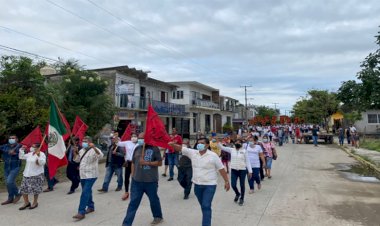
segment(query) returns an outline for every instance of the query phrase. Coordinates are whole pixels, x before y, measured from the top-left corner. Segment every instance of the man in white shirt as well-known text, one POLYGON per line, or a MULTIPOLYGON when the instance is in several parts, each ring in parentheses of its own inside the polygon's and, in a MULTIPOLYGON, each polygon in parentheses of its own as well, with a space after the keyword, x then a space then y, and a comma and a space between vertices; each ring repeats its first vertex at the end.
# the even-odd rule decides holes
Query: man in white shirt
POLYGON ((132 159, 134 151, 137 145, 138 138, 136 133, 132 133, 130 141, 121 141, 116 144, 120 147, 124 147, 126 152, 125 155, 125 177, 124 181, 125 191, 124 195, 122 197, 123 202, 129 198, 129 188, 131 171, 132 159))
POLYGON ((189 157, 192 161, 193 175, 192 181, 194 184, 194 191, 202 210, 202 226, 211 226, 212 211, 211 206, 214 195, 216 190, 217 182, 217 172, 219 171, 225 182, 224 186, 226 191, 230 190, 230 186, 227 174, 221 161, 219 157, 213 152, 208 150, 210 142, 208 138, 202 138, 197 140, 197 150, 183 147, 172 142, 168 143, 173 147, 176 152, 182 151, 182 154, 189 157))
POLYGON ((95 208, 92 196, 92 188, 99 174, 98 167, 98 160, 103 158, 104 154, 97 148, 95 146, 92 142, 91 137, 86 136, 83 140, 82 144, 82 148, 79 153, 75 153, 74 161, 79 163, 80 178, 82 190, 79 207, 78 210, 78 214, 72 217, 78 220, 81 220, 85 218, 85 214, 89 213, 94 212, 95 208))

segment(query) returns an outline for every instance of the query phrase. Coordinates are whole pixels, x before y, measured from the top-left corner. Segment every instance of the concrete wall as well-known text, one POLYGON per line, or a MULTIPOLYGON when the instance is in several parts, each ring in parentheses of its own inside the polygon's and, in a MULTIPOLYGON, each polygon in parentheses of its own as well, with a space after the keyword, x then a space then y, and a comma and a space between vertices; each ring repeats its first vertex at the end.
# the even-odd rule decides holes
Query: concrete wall
POLYGON ((380 118, 378 118, 378 123, 368 123, 368 114, 376 114, 380 115, 380 110, 369 110, 367 111, 362 113, 362 120, 358 121, 355 123, 355 127, 357 128, 360 133, 371 134, 376 134, 380 133, 380 122, 379 124, 380 118))

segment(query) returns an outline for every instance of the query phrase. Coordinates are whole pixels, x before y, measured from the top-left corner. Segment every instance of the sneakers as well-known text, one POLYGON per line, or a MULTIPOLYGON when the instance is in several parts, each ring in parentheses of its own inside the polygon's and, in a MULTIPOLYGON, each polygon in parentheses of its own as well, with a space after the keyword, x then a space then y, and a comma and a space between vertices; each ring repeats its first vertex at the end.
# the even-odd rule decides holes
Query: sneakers
POLYGON ((127 192, 125 192, 121 199, 124 201, 128 199, 129 197, 129 193, 127 192))
POLYGON ((236 195, 234 199, 234 202, 237 203, 237 201, 238 201, 240 196, 238 195, 236 195))
POLYGON ((169 178, 168 181, 173 181, 173 178, 169 178))
POLYGON ((107 191, 102 188, 103 189, 98 189, 98 192, 102 193, 106 193, 107 191))
POLYGON ((243 206, 244 202, 244 200, 242 199, 240 199, 238 204, 240 205, 238 206, 243 206))
POLYGON ((69 191, 67 194, 69 195, 74 193, 76 191, 69 191))
POLYGON ((189 195, 187 194, 185 195, 184 196, 184 200, 188 200, 189 199, 189 195))
POLYGON ((159 224, 163 222, 163 219, 161 218, 154 218, 154 219, 151 223, 151 225, 155 225, 159 224))
POLYGON ((123 188, 119 188, 119 187, 115 189, 116 192, 119 191, 123 190, 121 189, 123 188))
POLYGON ((254 192, 254 190, 252 189, 250 189, 249 194, 253 194, 254 192))
POLYGON ((168 176, 164 173, 161 175, 164 177, 168 176))

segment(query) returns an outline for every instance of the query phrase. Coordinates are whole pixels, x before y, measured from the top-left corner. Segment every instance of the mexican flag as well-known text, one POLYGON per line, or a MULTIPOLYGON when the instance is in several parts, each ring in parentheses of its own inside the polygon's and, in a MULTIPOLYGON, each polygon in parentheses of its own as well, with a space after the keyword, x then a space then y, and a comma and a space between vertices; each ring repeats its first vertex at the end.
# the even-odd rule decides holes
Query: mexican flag
POLYGON ((66 148, 64 140, 62 135, 66 134, 66 129, 64 124, 60 116, 61 115, 54 101, 51 101, 50 108, 49 118, 48 133, 48 164, 49 174, 50 178, 54 177, 58 168, 62 166, 67 165, 67 160, 65 154, 66 148))

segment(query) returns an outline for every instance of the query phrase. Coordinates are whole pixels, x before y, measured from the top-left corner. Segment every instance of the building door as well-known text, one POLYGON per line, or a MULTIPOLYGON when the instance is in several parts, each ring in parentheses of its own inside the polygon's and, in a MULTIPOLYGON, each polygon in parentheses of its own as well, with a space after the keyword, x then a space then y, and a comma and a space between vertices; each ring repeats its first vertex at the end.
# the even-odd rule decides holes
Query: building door
POLYGON ((140 102, 139 100, 140 106, 139 104, 140 108, 141 109, 146 109, 146 88, 142 86, 140 88, 140 102))
POLYGON ((205 114, 205 132, 208 134, 211 130, 211 116, 207 114, 205 114))
POLYGON ((222 133, 222 116, 219 114, 215 114, 213 115, 214 125, 214 129, 216 133, 222 133))

